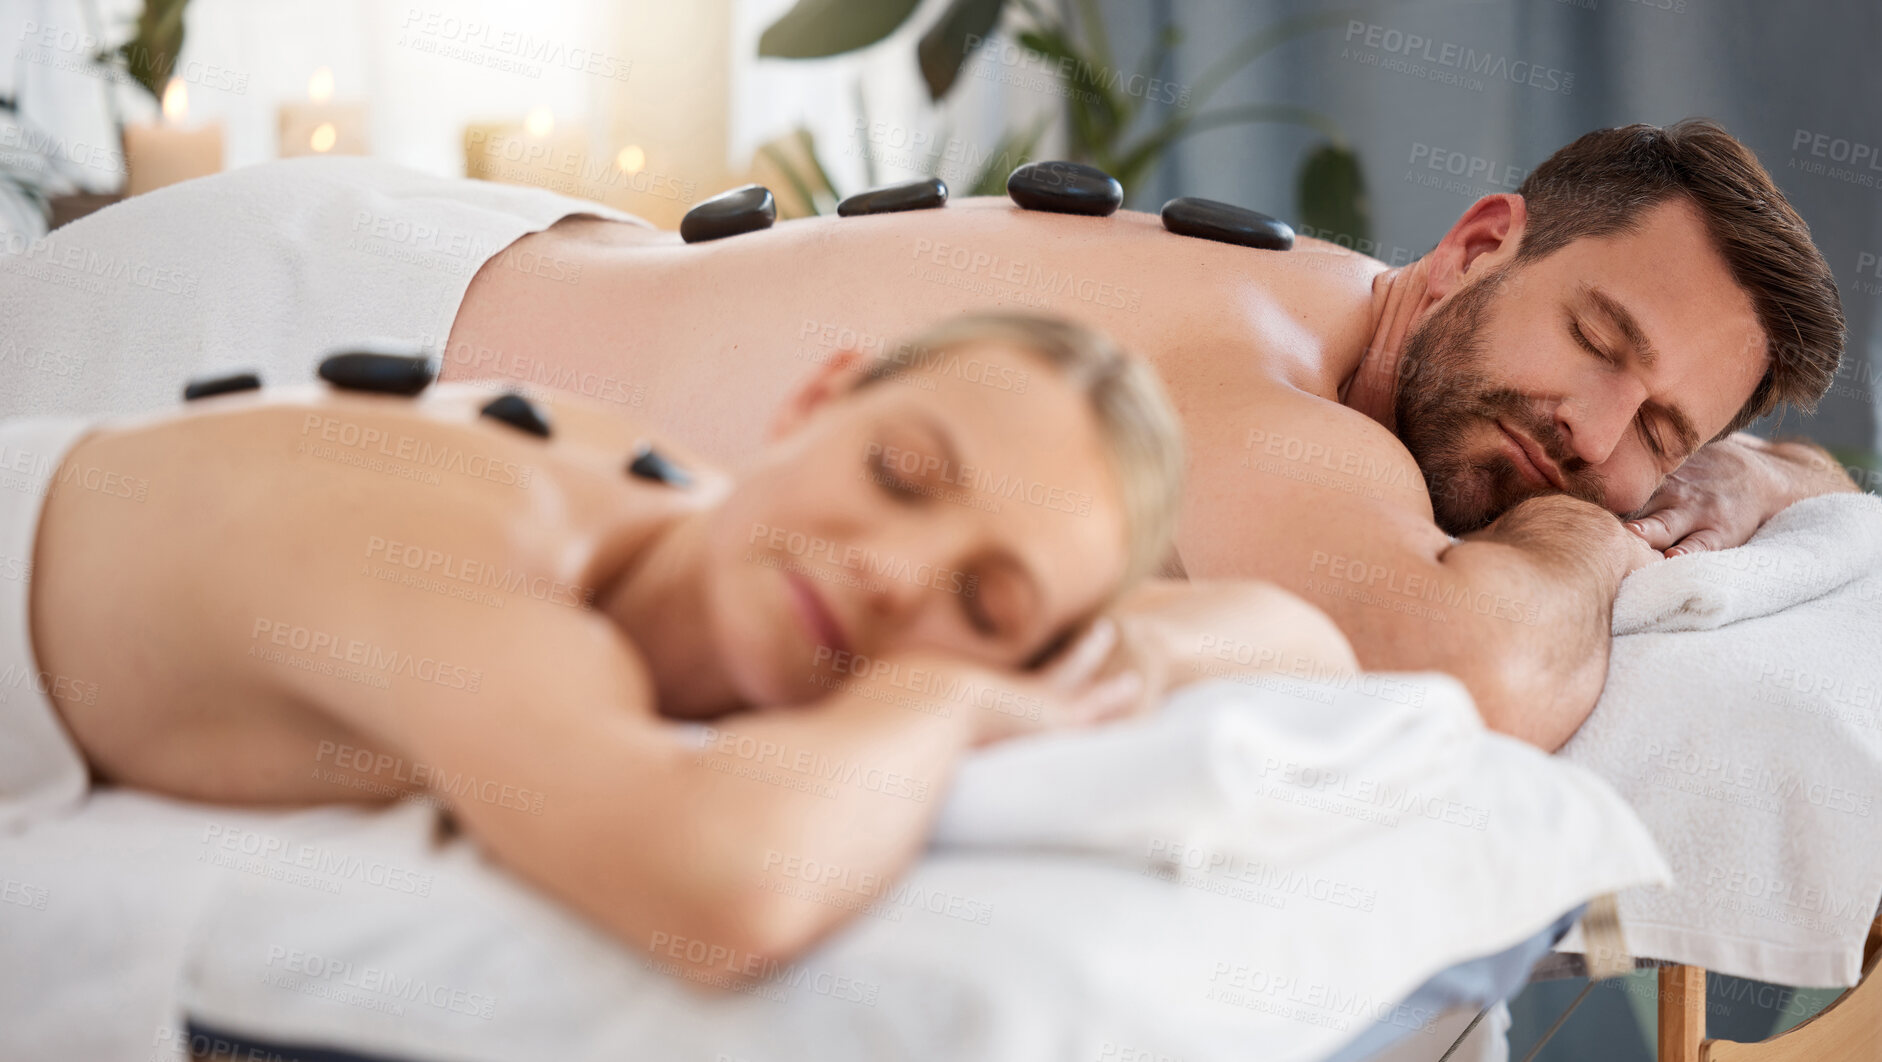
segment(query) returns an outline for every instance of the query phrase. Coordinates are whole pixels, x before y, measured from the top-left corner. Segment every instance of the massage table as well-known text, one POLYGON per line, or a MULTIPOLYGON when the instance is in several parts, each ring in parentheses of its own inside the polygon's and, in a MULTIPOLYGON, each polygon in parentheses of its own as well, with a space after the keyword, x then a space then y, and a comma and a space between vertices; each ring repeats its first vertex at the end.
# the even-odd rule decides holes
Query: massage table
POLYGON ((1864 952, 1862 980, 1818 1014, 1764 1042, 1744 1043, 1706 1038, 1705 968, 1686 965, 1670 965, 1659 968, 1657 1055, 1659 1062, 1831 1062, 1882 1059, 1882 975, 1876 972, 1882 963, 1882 915, 1872 924, 1864 952))

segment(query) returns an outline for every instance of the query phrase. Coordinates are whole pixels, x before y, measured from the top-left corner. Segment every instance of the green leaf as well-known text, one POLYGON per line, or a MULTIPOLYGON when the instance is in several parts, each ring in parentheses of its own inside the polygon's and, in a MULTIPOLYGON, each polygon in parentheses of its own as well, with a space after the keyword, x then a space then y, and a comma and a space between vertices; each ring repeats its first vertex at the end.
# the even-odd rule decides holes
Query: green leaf
POLYGON ((920 39, 917 48, 918 64, 932 101, 938 102, 949 92, 972 53, 997 27, 1007 0, 953 0, 946 12, 920 39))
POLYGON ((1023 32, 1018 37, 1023 46, 1062 66, 1067 97, 1065 107, 1073 158, 1080 160, 1089 159, 1107 152, 1126 123, 1118 102, 1103 83, 1104 68, 1080 52, 1059 29, 1054 28, 1023 32))
POLYGON ((786 137, 762 146, 759 153, 777 169, 809 215, 818 215, 840 198, 818 156, 813 134, 807 128, 799 127, 786 137), (786 143, 792 144, 801 155, 801 162, 787 153, 786 143))
POLYGON ((1364 13, 1363 7, 1313 13, 1284 20, 1259 30, 1205 68, 1194 84, 1193 101, 1199 105, 1208 99, 1237 72, 1274 47, 1313 32, 1344 26, 1355 16, 1364 13))
POLYGON ((159 102, 170 77, 184 41, 184 26, 183 15, 187 0, 146 0, 137 22, 137 34, 118 48, 118 53, 124 61, 127 72, 159 102))
POLYGON ((906 21, 919 4, 919 0, 799 0, 793 8, 764 31, 759 43, 758 54, 765 57, 803 59, 828 57, 872 45, 888 36, 906 21))
POLYGON ((1355 152, 1340 144, 1326 141, 1308 155, 1301 166, 1298 181, 1298 197, 1302 222, 1317 232, 1349 235, 1355 244, 1370 239, 1369 209, 1361 165, 1355 152))
POLYGON ((1009 130, 1003 134, 994 151, 968 193, 973 196, 1004 195, 1007 179, 1013 169, 1029 161, 1051 120, 1048 116, 1036 122, 1030 130, 1019 132, 1009 130))

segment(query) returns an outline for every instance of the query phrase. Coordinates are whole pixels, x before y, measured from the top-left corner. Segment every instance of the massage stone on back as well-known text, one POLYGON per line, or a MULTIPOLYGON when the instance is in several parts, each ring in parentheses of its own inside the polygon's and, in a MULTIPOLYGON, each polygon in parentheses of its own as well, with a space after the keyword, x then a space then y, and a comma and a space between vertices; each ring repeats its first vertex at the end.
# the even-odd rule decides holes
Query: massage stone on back
POLYGON ((692 479, 688 473, 656 450, 650 444, 642 443, 636 450, 627 470, 632 475, 639 478, 683 488, 691 485, 692 479))
POLYGON ((220 395, 261 389, 262 384, 258 374, 251 372, 237 372, 218 376, 193 378, 186 385, 183 394, 184 401, 191 401, 220 395))
POLYGON ((525 396, 516 392, 508 392, 492 400, 480 409, 480 414, 509 425, 528 434, 547 439, 552 433, 547 415, 525 396))
POLYGON ((1290 250, 1296 237, 1291 226, 1267 215, 1223 202, 1193 197, 1180 197, 1168 201, 1161 210, 1161 219, 1166 230, 1178 234, 1243 246, 1272 250, 1290 250))
POLYGON ((873 188, 845 198, 837 205, 838 216, 847 217, 944 207, 948 198, 948 187, 940 178, 931 177, 873 188))
POLYGON ((769 189, 757 184, 748 184, 717 195, 701 202, 686 213, 682 219, 679 230, 684 242, 689 244, 713 240, 769 228, 776 219, 775 199, 769 189))
POLYGON ((413 345, 390 341, 373 341, 355 345, 350 349, 331 354, 321 362, 318 373, 321 378, 341 389, 412 397, 423 391, 436 378, 438 367, 436 359, 413 345))
POLYGON ((1024 209, 1089 216, 1109 216, 1123 204, 1123 189, 1117 180, 1096 167, 1068 161, 1046 161, 1026 164, 1014 170, 1007 180, 1007 192, 1015 203, 1024 209))

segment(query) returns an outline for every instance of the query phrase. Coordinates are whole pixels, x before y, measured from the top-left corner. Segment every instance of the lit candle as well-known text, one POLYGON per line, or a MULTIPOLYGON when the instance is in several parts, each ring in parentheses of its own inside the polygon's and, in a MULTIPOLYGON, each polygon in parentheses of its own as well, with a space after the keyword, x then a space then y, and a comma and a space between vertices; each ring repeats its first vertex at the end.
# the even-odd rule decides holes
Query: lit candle
POLYGON ((279 153, 283 158, 322 154, 365 155, 370 151, 365 103, 361 102, 333 102, 334 80, 331 68, 321 67, 310 77, 307 103, 293 102, 282 104, 278 113, 279 153))
POLYGON ((587 157, 589 138, 584 129, 559 125, 548 108, 538 108, 530 112, 520 126, 512 123, 487 123, 470 125, 465 132, 466 175, 472 178, 548 188, 566 194, 580 195, 586 180, 585 171, 593 167, 587 157))
POLYGON ((182 79, 172 78, 167 85, 162 100, 162 122, 132 124, 124 128, 124 147, 128 172, 127 193, 133 195, 182 181, 219 172, 223 164, 223 129, 218 121, 187 127, 187 92, 182 79))

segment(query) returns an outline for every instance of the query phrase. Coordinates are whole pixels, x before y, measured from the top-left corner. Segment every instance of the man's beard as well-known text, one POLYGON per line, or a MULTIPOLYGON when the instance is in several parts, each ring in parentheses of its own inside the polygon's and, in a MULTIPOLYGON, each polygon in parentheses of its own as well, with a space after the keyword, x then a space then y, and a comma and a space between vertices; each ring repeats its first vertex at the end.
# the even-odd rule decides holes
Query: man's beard
POLYGON ((1423 474, 1433 505, 1436 523, 1448 534, 1457 537, 1484 527, 1518 503, 1532 497, 1559 492, 1551 486, 1534 486, 1499 447, 1472 454, 1467 443, 1471 430, 1485 425, 1495 432, 1498 419, 1528 434, 1555 461, 1569 494, 1599 504, 1603 495, 1599 477, 1569 453, 1554 420, 1535 411, 1531 399, 1519 392, 1493 386, 1486 371, 1482 335, 1489 305, 1512 269, 1508 266, 1460 290, 1408 334, 1398 366, 1395 411, 1397 433, 1423 474))

